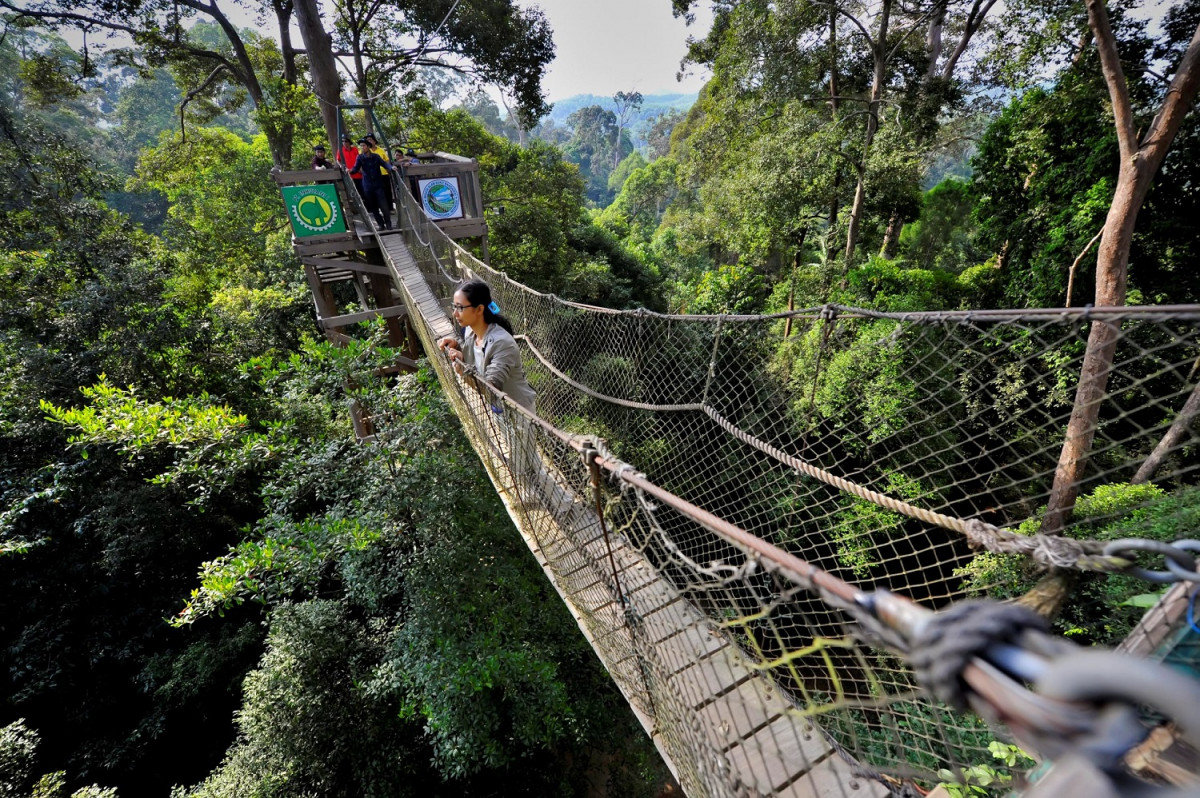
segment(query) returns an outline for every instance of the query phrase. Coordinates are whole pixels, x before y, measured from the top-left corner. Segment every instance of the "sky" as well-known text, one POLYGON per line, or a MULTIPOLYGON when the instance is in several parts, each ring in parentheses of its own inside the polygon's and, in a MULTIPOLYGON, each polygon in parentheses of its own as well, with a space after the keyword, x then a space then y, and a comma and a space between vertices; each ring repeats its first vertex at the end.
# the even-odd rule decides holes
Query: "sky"
POLYGON ((557 53, 542 84, 550 101, 562 100, 577 94, 611 95, 619 91, 637 90, 644 94, 697 93, 710 75, 693 65, 681 83, 674 79, 687 49, 687 36, 701 37, 708 32, 712 19, 708 3, 703 0, 696 7, 696 21, 689 27, 682 18, 673 18, 670 0, 517 0, 522 7, 537 6, 543 10, 553 30, 557 53))
MULTIPOLYGON (((556 47, 556 57, 549 67, 543 86, 550 101, 562 100, 578 94, 612 95, 619 91, 637 90, 645 94, 697 93, 710 75, 708 71, 692 65, 681 83, 676 81, 689 36, 703 37, 711 27, 712 14, 707 0, 700 0, 694 9, 696 21, 689 27, 682 18, 672 17, 671 0, 516 0, 521 7, 538 6, 544 11, 551 26, 556 47)), ((223 2, 222 6, 236 25, 255 28, 254 15, 235 3, 223 2)), ((64 35, 72 45, 82 44, 82 38, 72 30, 64 35)), ((262 32, 277 39, 273 20, 262 32)), ((299 33, 293 24, 293 41, 300 43, 299 33)), ((126 42, 119 40, 112 46, 123 46, 126 42)))

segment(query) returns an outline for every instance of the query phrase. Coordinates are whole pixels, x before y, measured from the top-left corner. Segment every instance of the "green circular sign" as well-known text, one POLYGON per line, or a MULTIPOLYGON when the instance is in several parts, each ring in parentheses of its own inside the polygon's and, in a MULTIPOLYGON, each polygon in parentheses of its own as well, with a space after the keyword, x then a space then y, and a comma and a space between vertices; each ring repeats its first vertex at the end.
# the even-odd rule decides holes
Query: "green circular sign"
POLYGON ((319 230, 330 225, 334 219, 334 211, 329 202, 319 195, 312 194, 302 198, 296 206, 296 214, 300 221, 312 228, 319 230))

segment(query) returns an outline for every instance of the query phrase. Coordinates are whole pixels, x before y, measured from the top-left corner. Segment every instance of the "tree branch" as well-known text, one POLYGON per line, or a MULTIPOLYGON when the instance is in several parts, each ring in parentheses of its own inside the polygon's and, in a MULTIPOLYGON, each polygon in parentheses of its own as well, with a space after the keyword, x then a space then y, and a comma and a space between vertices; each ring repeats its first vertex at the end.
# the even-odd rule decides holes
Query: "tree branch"
POLYGON ((0 0, 0 7, 12 11, 17 15, 14 19, 27 18, 53 23, 57 22, 62 23, 72 22, 84 27, 94 26, 135 36, 142 32, 130 26, 115 22, 95 18, 72 12, 62 12, 36 11, 19 7, 6 0, 0 0))
POLYGON ((1069 270, 1069 276, 1066 294, 1066 300, 1065 307, 1071 307, 1073 288, 1077 267, 1087 253, 1101 237, 1104 231, 1104 225, 1100 229, 1074 260, 1069 270))
POLYGON ((1142 140, 1141 147, 1151 159, 1160 161, 1195 99, 1200 88, 1200 25, 1198 25, 1169 85, 1160 111, 1155 117, 1142 140))
POLYGON ((885 60, 890 61, 899 50, 902 44, 915 32, 923 28, 927 20, 936 12, 936 8, 932 8, 918 18, 909 29, 901 34, 887 55, 885 60))
POLYGON ((181 142, 186 144, 185 110, 188 103, 208 88, 216 79, 221 73, 227 70, 226 64, 219 64, 206 78, 199 87, 189 91, 181 102, 179 107, 179 111, 181 131, 181 142))
POLYGON ((872 52, 876 46, 874 41, 869 32, 862 23, 852 14, 833 3, 830 5, 834 12, 846 17, 855 25, 860 33, 865 39, 872 52))
POLYGON ((955 49, 947 61, 942 71, 943 80, 949 81, 952 76, 958 61, 965 52, 970 41, 978 30, 990 10, 995 4, 997 0, 987 0, 986 5, 981 5, 982 0, 975 0, 972 10, 968 15, 963 34, 955 49))
POLYGON ((1128 91, 1128 85, 1122 68, 1114 34, 1111 28, 1104 0, 1085 0, 1090 26, 1094 33, 1102 69, 1109 92, 1114 114, 1116 131, 1122 160, 1131 158, 1137 152, 1138 146, 1135 129, 1135 122, 1128 91))

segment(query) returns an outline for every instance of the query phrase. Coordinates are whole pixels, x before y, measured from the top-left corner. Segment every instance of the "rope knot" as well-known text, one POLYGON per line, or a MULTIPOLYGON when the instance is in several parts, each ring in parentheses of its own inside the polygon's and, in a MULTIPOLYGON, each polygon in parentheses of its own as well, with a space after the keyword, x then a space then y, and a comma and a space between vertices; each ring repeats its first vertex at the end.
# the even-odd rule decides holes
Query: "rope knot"
POLYGON ((1025 633, 1031 631, 1047 632, 1047 621, 1025 606, 988 601, 965 601, 935 614, 912 639, 908 657, 919 685, 939 700, 960 711, 968 708, 962 674, 971 660, 996 643, 1018 643, 1025 633))
POLYGON ((1097 545, 1057 535, 1024 535, 986 523, 978 519, 970 519, 965 522, 964 532, 972 548, 981 548, 994 553, 1027 555, 1040 565, 1063 569, 1077 568, 1092 559, 1091 555, 1098 552, 1097 545))

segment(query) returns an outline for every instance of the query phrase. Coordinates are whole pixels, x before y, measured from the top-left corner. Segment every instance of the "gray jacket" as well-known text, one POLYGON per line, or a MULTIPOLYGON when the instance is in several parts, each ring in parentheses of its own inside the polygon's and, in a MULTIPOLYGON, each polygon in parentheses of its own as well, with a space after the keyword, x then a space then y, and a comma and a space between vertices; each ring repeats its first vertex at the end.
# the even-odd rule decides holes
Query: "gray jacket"
POLYGON ((534 410, 536 395, 525 378, 519 347, 511 334, 498 324, 491 323, 483 340, 483 363, 475 363, 475 335, 473 329, 465 328, 462 346, 463 363, 474 367, 486 382, 506 394, 519 404, 530 410, 534 410))

